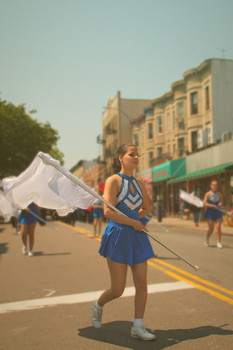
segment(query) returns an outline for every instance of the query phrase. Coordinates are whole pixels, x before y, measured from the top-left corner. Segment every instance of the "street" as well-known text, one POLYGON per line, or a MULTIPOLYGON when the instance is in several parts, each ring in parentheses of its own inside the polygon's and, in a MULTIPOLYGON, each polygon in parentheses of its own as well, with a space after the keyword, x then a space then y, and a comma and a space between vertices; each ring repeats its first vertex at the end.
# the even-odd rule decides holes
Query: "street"
POLYGON ((161 223, 169 229, 168 233, 158 229, 153 223, 148 225, 149 232, 199 268, 198 272, 151 239, 151 241, 156 257, 148 261, 148 301, 143 324, 155 333, 157 339, 151 343, 130 338, 130 329, 133 319, 134 295, 133 281, 129 267, 125 294, 120 298, 106 305, 104 309, 102 328, 96 329, 91 325, 90 316, 91 304, 110 283, 106 260, 98 254, 100 239, 92 238, 92 225, 76 221, 75 227, 56 221, 50 222, 59 230, 55 231, 47 226, 37 226, 35 238, 35 256, 29 257, 22 254, 21 236, 16 234, 10 224, 0 224, 0 322, 1 350, 55 350, 99 349, 103 350, 128 349, 140 350, 145 349, 186 349, 190 350, 215 349, 233 350, 233 233, 224 233, 222 239, 223 249, 216 248, 216 236, 211 237, 210 247, 204 247, 204 227, 198 230, 191 227, 174 225, 168 218, 161 223))

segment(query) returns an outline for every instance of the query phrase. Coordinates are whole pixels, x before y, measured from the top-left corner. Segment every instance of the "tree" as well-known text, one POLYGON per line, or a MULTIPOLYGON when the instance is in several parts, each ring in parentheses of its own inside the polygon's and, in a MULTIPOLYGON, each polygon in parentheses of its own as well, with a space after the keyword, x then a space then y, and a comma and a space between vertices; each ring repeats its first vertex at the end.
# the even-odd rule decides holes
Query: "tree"
POLYGON ((59 160, 60 160, 63 165, 63 154, 57 147, 57 142, 59 139, 58 131, 52 128, 48 121, 44 124, 39 122, 26 113, 24 105, 15 106, 11 103, 7 103, 6 101, 0 101, 0 178, 12 175, 16 176, 26 169, 38 152, 41 151, 49 154, 59 160))

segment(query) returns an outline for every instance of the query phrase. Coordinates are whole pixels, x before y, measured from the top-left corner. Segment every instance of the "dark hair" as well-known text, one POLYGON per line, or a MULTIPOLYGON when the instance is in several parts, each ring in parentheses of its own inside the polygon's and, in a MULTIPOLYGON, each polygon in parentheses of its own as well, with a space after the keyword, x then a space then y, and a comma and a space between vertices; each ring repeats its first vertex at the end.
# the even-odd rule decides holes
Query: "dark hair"
POLYGON ((116 173, 120 172, 121 168, 121 163, 119 159, 119 156, 121 156, 123 157, 126 153, 129 147, 136 147, 135 145, 129 144, 122 144, 118 149, 114 158, 112 166, 113 168, 114 173, 116 173))

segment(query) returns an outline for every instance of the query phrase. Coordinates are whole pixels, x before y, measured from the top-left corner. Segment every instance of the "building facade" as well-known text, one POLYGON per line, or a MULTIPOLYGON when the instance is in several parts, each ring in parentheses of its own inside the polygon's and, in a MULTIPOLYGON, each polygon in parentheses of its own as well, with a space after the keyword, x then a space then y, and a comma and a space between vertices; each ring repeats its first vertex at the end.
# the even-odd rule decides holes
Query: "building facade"
POLYGON ((172 83, 171 91, 158 98, 154 99, 151 104, 144 108, 143 113, 132 122, 132 138, 138 146, 141 157, 139 168, 140 173, 151 167, 175 159, 188 155, 215 143, 231 139, 233 131, 233 60, 217 59, 210 59, 205 61, 196 68, 186 71, 183 75, 183 80, 172 83))
POLYGON ((125 99, 121 97, 120 91, 118 91, 115 97, 108 100, 108 103, 102 115, 102 138, 99 137, 99 139, 103 145, 103 159, 105 166, 105 173, 104 175, 105 179, 113 173, 112 166, 113 158, 118 148, 121 144, 128 143, 126 144, 132 143, 132 126, 131 121, 137 117, 141 112, 145 106, 150 104, 152 100, 136 99, 125 99))

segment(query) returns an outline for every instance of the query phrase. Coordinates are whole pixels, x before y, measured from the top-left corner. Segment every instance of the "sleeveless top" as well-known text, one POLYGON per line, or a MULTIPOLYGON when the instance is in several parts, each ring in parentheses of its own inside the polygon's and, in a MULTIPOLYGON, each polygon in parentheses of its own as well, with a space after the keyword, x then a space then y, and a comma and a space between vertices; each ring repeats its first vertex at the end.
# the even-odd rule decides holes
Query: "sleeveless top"
MULTIPOLYGON (((213 208, 209 208, 207 207, 204 215, 207 219, 212 221, 216 221, 222 218, 222 212, 218 210, 213 208)), ((218 192, 210 191, 211 193, 208 199, 207 203, 212 204, 218 206, 220 202, 221 202, 220 197, 218 192)))
MULTIPOLYGON (((105 257, 107 257, 116 262, 127 264, 131 266, 137 264, 154 256, 155 255, 151 246, 150 242, 146 233, 142 231, 137 231, 131 226, 118 223, 110 219, 108 225, 106 228, 103 235, 100 248, 99 253, 105 257)), ((116 207, 127 216, 135 220, 140 220, 139 215, 139 211, 143 202, 142 193, 139 185, 134 177, 130 177, 121 173, 117 173, 122 179, 122 183, 120 191, 117 196, 116 201, 116 207), (135 191, 133 191, 129 188, 131 183, 135 191)))

